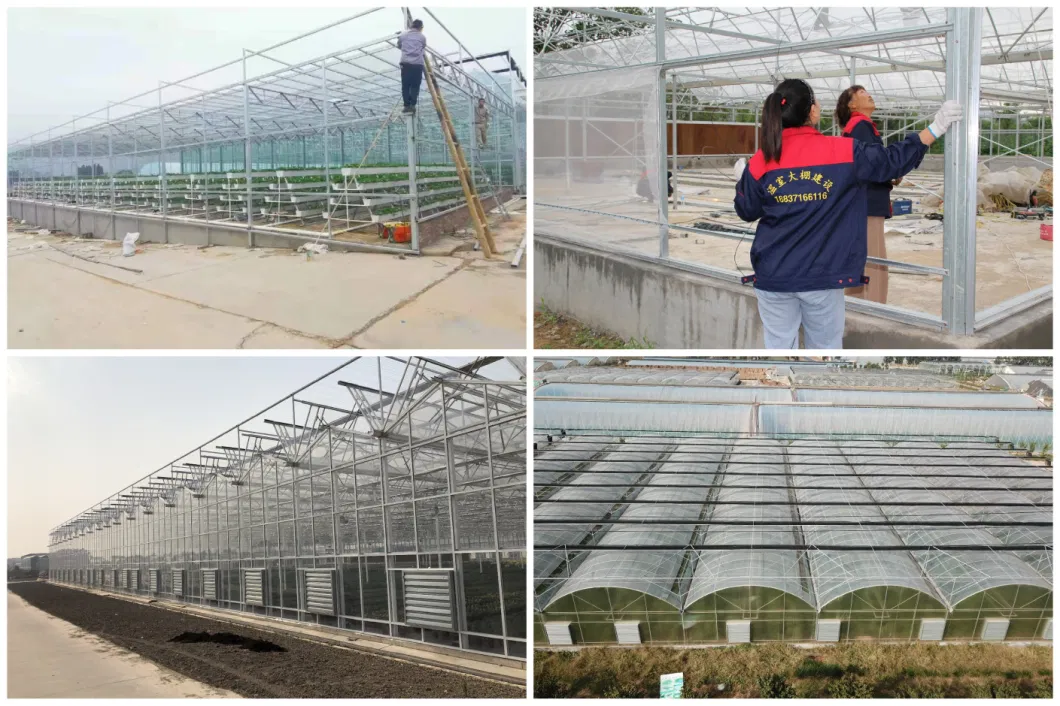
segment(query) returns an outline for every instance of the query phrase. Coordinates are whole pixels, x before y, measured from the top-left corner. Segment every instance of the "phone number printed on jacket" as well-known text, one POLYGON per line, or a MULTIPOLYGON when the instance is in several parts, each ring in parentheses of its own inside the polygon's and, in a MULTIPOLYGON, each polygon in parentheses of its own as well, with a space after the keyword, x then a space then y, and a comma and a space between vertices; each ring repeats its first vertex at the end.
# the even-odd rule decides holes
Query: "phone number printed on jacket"
POLYGON ((821 173, 808 170, 802 170, 797 173, 789 170, 786 180, 783 175, 779 175, 771 182, 764 186, 777 203, 802 203, 826 200, 833 185, 832 181, 824 177, 821 173), (789 194, 778 193, 783 187, 799 181, 808 181, 824 188, 819 190, 789 194))

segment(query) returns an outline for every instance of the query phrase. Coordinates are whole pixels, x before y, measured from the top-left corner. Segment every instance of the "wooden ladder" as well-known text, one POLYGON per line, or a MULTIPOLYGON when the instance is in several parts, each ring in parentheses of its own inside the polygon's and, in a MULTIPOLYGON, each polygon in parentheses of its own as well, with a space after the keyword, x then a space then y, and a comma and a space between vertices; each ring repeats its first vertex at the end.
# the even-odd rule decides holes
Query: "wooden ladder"
POLYGON ((465 158, 451 119, 440 90, 436 82, 429 58, 424 55, 424 65, 427 83, 435 109, 438 114, 443 133, 457 171, 469 210, 477 239, 486 258, 491 258, 496 250, 496 246, 486 216, 476 189, 473 174, 465 158))

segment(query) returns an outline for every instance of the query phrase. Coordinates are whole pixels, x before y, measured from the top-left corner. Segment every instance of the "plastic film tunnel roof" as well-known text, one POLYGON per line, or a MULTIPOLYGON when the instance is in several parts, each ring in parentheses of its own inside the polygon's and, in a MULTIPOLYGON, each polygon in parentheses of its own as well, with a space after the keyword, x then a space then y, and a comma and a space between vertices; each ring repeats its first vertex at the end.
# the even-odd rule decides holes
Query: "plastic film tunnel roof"
POLYGON ((588 588, 630 588, 686 611, 703 598, 731 588, 768 587, 798 599, 820 611, 849 592, 887 586, 915 590, 950 609, 982 592, 1014 585, 1052 590, 1052 469, 1013 450, 1008 442, 1035 437, 1051 440, 1051 410, 1023 408, 970 409, 976 398, 1020 396, 977 393, 899 393, 850 390, 838 395, 862 403, 902 395, 904 407, 825 407, 778 402, 756 405, 668 402, 649 396, 650 404, 602 398, 611 385, 588 385, 601 397, 590 402, 539 393, 534 405, 538 433, 566 429, 549 443, 540 435, 536 456, 546 462, 539 476, 535 463, 535 518, 560 522, 535 527, 537 610, 546 610, 557 599, 588 588), (575 491, 587 504, 550 502, 575 491), (563 543, 563 553, 543 550, 563 543), (917 407, 914 402, 952 407, 917 407))
POLYGON ((646 370, 617 367, 576 367, 547 372, 538 377, 543 382, 588 382, 599 383, 689 385, 735 385, 739 383, 738 373, 731 371, 704 371, 673 369, 667 370, 646 370))
POLYGON ((696 402, 760 402, 769 401, 792 402, 792 394, 788 388, 774 387, 727 386, 722 387, 663 385, 619 385, 580 383, 574 384, 550 383, 538 387, 534 394, 539 397, 627 400, 646 400, 696 402))
POLYGON ((885 406, 994 408, 1001 409, 1019 408, 1028 409, 1038 409, 1043 406, 1035 399, 1026 395, 988 392, 940 392, 826 389, 798 388, 794 398, 800 402, 823 402, 854 405, 885 406))
MULTIPOLYGON (((573 592, 593 588, 627 588, 660 599, 680 609, 682 600, 680 592, 675 589, 678 573, 686 553, 682 551, 633 552, 608 551, 591 553, 550 600, 555 601, 573 592)), ((704 487, 683 489, 682 484, 709 486, 713 481, 722 453, 716 452, 705 458, 697 457, 697 463, 665 462, 659 464, 645 488, 639 490, 635 497, 644 504, 631 505, 622 515, 623 519, 632 522, 639 520, 696 520, 702 510, 694 505, 667 505, 673 500, 695 500, 705 504, 709 491, 704 487)), ((693 526, 687 524, 641 526, 614 525, 597 542, 602 546, 690 544, 693 538, 693 526)), ((674 457, 679 458, 682 451, 694 451, 695 447, 677 446, 674 457)), ((667 447, 657 447, 659 455, 667 455, 667 447)))
MULTIPOLYGON (((740 479, 754 488, 739 487, 727 477, 717 496, 717 503, 751 501, 755 504, 716 504, 710 516, 710 524, 705 537, 705 544, 719 547, 730 544, 797 544, 792 525, 730 526, 718 524, 728 520, 743 521, 793 521, 792 507, 784 504, 788 499, 788 489, 784 476, 763 474, 781 472, 783 467, 778 461, 779 442, 757 442, 738 440, 733 445, 733 453, 745 452, 741 459, 750 464, 740 469, 751 476, 740 479)), ((809 576, 803 575, 799 551, 770 549, 734 550, 721 549, 701 551, 686 601, 686 608, 704 597, 729 588, 753 585, 773 588, 798 598, 812 606, 814 602, 810 589, 809 576)))

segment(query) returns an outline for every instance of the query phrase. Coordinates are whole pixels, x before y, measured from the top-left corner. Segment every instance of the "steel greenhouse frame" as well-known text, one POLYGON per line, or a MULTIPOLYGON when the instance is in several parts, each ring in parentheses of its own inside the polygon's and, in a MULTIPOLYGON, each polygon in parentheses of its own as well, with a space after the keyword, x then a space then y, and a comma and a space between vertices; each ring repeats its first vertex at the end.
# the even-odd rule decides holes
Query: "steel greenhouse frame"
POLYGON ((50 579, 211 607, 523 659, 526 654, 526 389, 524 360, 483 357, 458 366, 426 358, 355 358, 186 454, 54 528, 50 534, 50 579))
MULTIPOLYGON (((1052 468, 1045 444, 1051 444, 1051 409, 974 408, 974 399, 944 407, 941 398, 990 398, 998 393, 899 393, 859 391, 857 408, 845 402, 731 402, 731 387, 696 387, 699 394, 718 392, 718 403, 700 397, 697 406, 649 395, 659 383, 625 385, 641 392, 632 402, 612 395, 618 384, 598 382, 542 384, 535 398, 534 524, 535 644, 540 647, 574 644, 700 644, 755 641, 827 642, 868 638, 893 641, 992 639, 1002 620, 1001 640, 1045 640, 1052 615, 1052 468), (945 418, 971 414, 993 419, 975 430, 944 424, 945 418), (905 394, 903 407, 873 407, 872 395, 905 394), (872 434, 861 428, 858 418, 868 415, 882 425, 872 434), (540 393, 553 385, 579 389, 570 395, 540 393), (885 428, 904 419, 904 428, 885 428)), ((797 399, 801 388, 781 388, 797 399)))
MULTIPOLYGON (((757 124, 764 88, 784 76, 809 79, 821 94, 833 97, 861 76, 896 105, 881 113, 887 136, 925 127, 931 116, 923 111, 945 99, 959 99, 965 106, 965 118, 944 140, 944 250, 942 267, 869 257, 898 271, 942 275, 941 316, 848 296, 847 309, 925 329, 968 336, 1053 298, 1051 283, 976 312, 976 169, 981 150, 994 158, 1017 153, 1051 168, 1045 146, 1051 151, 1051 8, 1034 8, 1027 18, 1010 8, 864 8, 862 18, 829 16, 829 8, 655 8, 654 15, 599 8, 535 8, 535 120, 553 120, 567 127, 557 173, 565 174, 569 195, 573 163, 586 160, 586 145, 597 132, 616 158, 651 174, 653 194, 667 194, 667 170, 677 175, 677 150, 666 149, 668 131, 676 147, 678 123, 733 125, 757 124), (633 125, 630 138, 612 139, 598 127, 609 121, 633 125), (1013 110, 1018 117, 1015 130, 999 131, 993 126, 1013 110), (593 80, 609 80, 616 85, 611 94, 585 88, 593 80), (708 121, 681 120, 697 109, 716 116, 708 121), (581 125, 580 154, 575 150, 571 127, 581 125), (578 12, 579 24, 572 22, 570 11, 578 12)), ((535 192, 535 234, 543 240, 620 253, 634 258, 740 285, 740 272, 671 256, 668 241, 680 235, 705 235, 743 241, 752 239, 753 230, 670 224, 668 199, 658 198, 643 212, 624 212, 562 196, 546 202, 540 186, 535 192), (578 218, 599 220, 604 226, 624 221, 658 229, 657 249, 651 252, 573 232, 578 218)), ((535 155, 537 162, 557 161, 556 157, 535 155)))
MULTIPOLYGON (((241 58, 176 81, 159 81, 159 87, 9 144, 8 212, 37 225, 112 238, 126 226, 135 231, 139 223, 160 221, 166 243, 170 230, 195 225, 220 233, 245 234, 250 246, 257 236, 280 236, 296 242, 325 239, 345 248, 418 253, 418 225, 467 205, 428 93, 415 117, 401 115, 400 79, 395 34, 364 38, 355 46, 291 64, 273 56, 276 49, 295 44, 307 51, 316 35, 343 24, 356 33, 359 19, 386 8, 370 8, 310 32, 259 50, 244 49, 241 58), (412 240, 406 245, 379 241, 373 228, 400 219, 412 225, 412 240), (233 67, 240 66, 243 79, 211 90, 194 89, 189 81, 226 81, 233 67), (254 75, 247 65, 250 59, 263 59, 281 67, 254 75), (157 107, 143 108, 144 99, 157 101, 157 107)), ((427 52, 485 204, 500 202, 523 187, 525 180, 525 78, 507 50, 474 57, 430 10, 426 10, 440 37, 444 33, 460 50, 447 56, 429 47, 427 52), (484 97, 492 116, 492 137, 485 151, 472 136, 475 100, 484 97)))

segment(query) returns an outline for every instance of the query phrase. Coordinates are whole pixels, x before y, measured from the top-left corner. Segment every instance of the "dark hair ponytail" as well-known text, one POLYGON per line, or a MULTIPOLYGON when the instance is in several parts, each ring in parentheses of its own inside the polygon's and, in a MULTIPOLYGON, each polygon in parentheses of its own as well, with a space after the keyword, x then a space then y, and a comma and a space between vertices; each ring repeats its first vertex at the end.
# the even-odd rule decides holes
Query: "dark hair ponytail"
POLYGON ((840 128, 843 129, 850 120, 852 116, 852 112, 849 105, 851 101, 857 93, 859 91, 865 90, 863 86, 859 85, 852 85, 841 93, 838 98, 835 113, 840 128))
POLYGON ((767 162, 778 161, 781 155, 783 128, 799 127, 806 124, 815 100, 812 89, 805 81, 798 79, 786 79, 776 86, 775 91, 766 98, 763 107, 760 134, 760 143, 762 152, 767 162))

